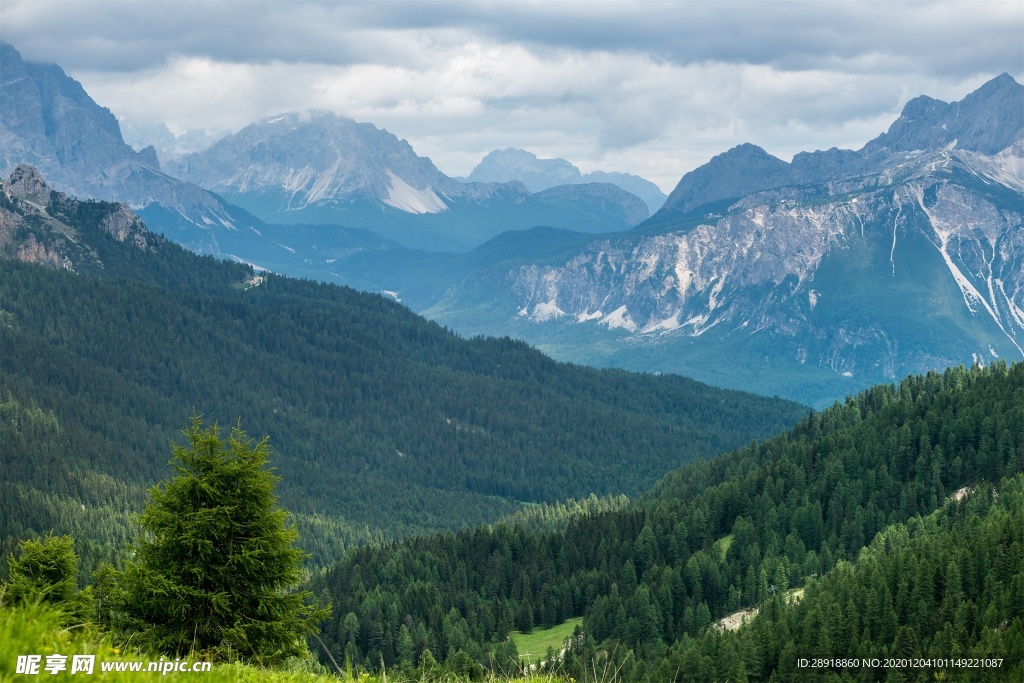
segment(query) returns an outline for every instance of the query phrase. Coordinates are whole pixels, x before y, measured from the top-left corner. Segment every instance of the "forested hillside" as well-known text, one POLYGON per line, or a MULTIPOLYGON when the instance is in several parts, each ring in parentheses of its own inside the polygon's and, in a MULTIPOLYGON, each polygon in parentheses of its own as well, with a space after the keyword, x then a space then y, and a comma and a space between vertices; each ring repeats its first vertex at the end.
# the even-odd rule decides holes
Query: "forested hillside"
POLYGON ((226 426, 239 423, 250 433, 269 436, 281 482, 282 503, 296 515, 304 544, 321 564, 332 560, 351 544, 492 521, 519 508, 523 502, 553 502, 571 497, 640 492, 677 464, 723 451, 796 422, 803 409, 793 403, 711 388, 683 378, 600 371, 554 362, 520 342, 503 339, 461 339, 385 297, 252 271, 251 267, 195 256, 151 233, 122 206, 68 199, 26 171, 3 189, 1 252, 12 258, 0 260, 0 548, 9 552, 21 538, 52 530, 73 533, 84 546, 83 572, 121 544, 132 512, 139 510, 144 488, 160 478, 173 442, 193 410, 226 426))
POLYGON ((851 562, 842 562, 818 580, 809 581, 801 600, 786 602, 780 593, 766 601, 763 615, 737 631, 708 630, 702 638, 684 640, 662 667, 699 680, 725 676, 763 680, 776 674, 786 679, 798 673, 800 659, 841 657, 846 663, 815 666, 819 678, 844 674, 855 680, 882 680, 885 669, 897 669, 905 680, 941 680, 1004 681, 1024 679, 1024 481, 1024 476, 1016 475, 997 492, 989 486, 980 487, 959 504, 951 501, 939 512, 886 528, 851 562))
MULTIPOLYGON (((1024 470, 1024 364, 954 369, 876 387, 807 419, 779 436, 673 472, 628 509, 577 518, 563 532, 535 533, 503 525, 358 549, 327 573, 322 590, 334 601, 334 623, 323 627, 337 656, 390 665, 421 656, 423 650, 454 658, 460 650, 480 662, 495 662, 507 656, 505 639, 510 632, 584 616, 584 640, 560 665, 578 678, 583 664, 604 652, 618 659, 624 681, 671 680, 680 667, 679 652, 694 652, 694 642, 716 621, 743 608, 756 607, 815 576, 825 576, 808 598, 827 590, 826 601, 847 603, 841 578, 853 562, 868 577, 873 570, 856 559, 878 533, 899 534, 891 525, 907 524, 912 530, 964 485, 983 491, 1024 470)), ((1024 580, 1019 539, 1005 532, 1006 516, 969 531, 998 538, 998 547, 983 558, 970 549, 933 552, 941 536, 906 551, 918 557, 916 569, 891 570, 889 600, 899 600, 884 629, 853 632, 870 656, 915 651, 941 657, 951 629, 965 629, 962 653, 985 639, 988 655, 1004 656, 990 629, 1006 629, 1004 647, 1020 655, 1020 602, 1012 603, 1024 580), (925 619, 926 607, 908 608, 909 596, 930 606, 943 603, 938 584, 930 598, 913 594, 914 576, 933 576, 939 583, 950 562, 971 554, 977 558, 960 567, 964 587, 956 605, 925 619), (988 561, 1001 567, 992 579, 983 572, 988 561), (915 629, 897 641, 886 640, 904 627, 915 629)), ((762 632, 744 639, 736 656, 745 669, 721 668, 725 660, 703 662, 701 672, 758 680, 780 667, 780 651, 795 638, 785 660, 829 651, 832 657, 855 656, 854 642, 816 640, 809 650, 802 631, 780 631, 778 637, 761 642, 762 632)), ((1018 495, 1005 497, 1011 515, 1020 515, 1018 495)), ((709 643, 700 656, 727 658, 709 643)), ((796 629, 803 613, 779 618, 796 629)))

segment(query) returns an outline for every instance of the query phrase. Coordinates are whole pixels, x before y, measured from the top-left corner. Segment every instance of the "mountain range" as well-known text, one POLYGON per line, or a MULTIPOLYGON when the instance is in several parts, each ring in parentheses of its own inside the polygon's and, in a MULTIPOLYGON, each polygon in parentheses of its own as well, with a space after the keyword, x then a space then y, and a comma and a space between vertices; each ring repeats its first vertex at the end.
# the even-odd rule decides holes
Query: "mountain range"
POLYGON ((440 172, 428 158, 418 156, 409 143, 386 131, 323 110, 270 116, 222 139, 205 149, 169 162, 168 170, 177 176, 210 189, 271 223, 332 224, 365 228, 407 246, 436 251, 468 249, 504 231, 541 224, 592 232, 626 230, 650 216, 644 201, 610 182, 592 182, 561 189, 550 186, 539 192, 519 182, 459 182, 440 172))
POLYGON ((532 192, 538 192, 562 185, 594 183, 608 183, 613 184, 643 199, 652 215, 659 210, 666 200, 664 193, 653 183, 641 177, 628 173, 598 171, 582 174, 578 168, 565 159, 538 159, 535 154, 522 149, 508 148, 503 150, 495 150, 487 154, 465 180, 469 182, 521 182, 532 192))
POLYGON ((57 65, 25 62, 14 47, 4 42, 0 88, 0 174, 9 174, 21 162, 38 167, 55 187, 74 195, 129 203, 151 227, 196 251, 274 265, 290 260, 282 253, 310 252, 337 253, 391 241, 428 250, 467 250, 506 230, 541 224, 604 233, 628 228, 650 216, 644 201, 610 182, 593 182, 562 192, 533 194, 520 183, 460 183, 440 173, 429 159, 417 156, 409 145, 388 132, 323 111, 269 117, 198 152, 161 159, 152 145, 137 152, 124 142, 114 114, 94 102, 80 85, 57 65), (292 239, 271 227, 276 223, 323 226, 292 239), (280 239, 262 238, 267 229, 280 239), (365 236, 364 229, 372 228, 377 235, 365 236))
POLYGON ((564 360, 656 372, 678 372, 726 387, 752 389, 822 405, 877 382, 948 365, 1024 356, 1024 229, 1024 96, 1021 85, 1005 73, 954 103, 922 97, 911 100, 889 129, 857 150, 834 149, 797 154, 789 163, 752 144, 739 145, 683 176, 658 212, 648 218, 644 200, 611 183, 595 183, 564 159, 541 159, 521 149, 497 150, 487 155, 465 182, 446 176, 404 141, 377 127, 321 111, 271 117, 160 167, 153 150, 137 153, 121 141, 115 120, 56 66, 26 64, 6 45, 0 158, 9 169, 18 161, 36 161, 59 189, 129 202, 150 227, 197 252, 229 257, 267 269, 382 292, 464 334, 513 334, 564 360))
POLYGON ((512 333, 563 359, 651 371, 675 371, 723 385, 777 393, 819 405, 871 384, 950 365, 1024 356, 1024 89, 1005 73, 954 104, 921 97, 911 101, 888 131, 859 149, 798 154, 790 164, 751 144, 739 145, 684 176, 659 212, 632 231, 598 238, 541 230, 501 239, 510 252, 490 244, 465 257, 451 256, 444 265, 423 255, 365 252, 335 267, 363 286, 388 290, 428 316, 468 334, 512 333))

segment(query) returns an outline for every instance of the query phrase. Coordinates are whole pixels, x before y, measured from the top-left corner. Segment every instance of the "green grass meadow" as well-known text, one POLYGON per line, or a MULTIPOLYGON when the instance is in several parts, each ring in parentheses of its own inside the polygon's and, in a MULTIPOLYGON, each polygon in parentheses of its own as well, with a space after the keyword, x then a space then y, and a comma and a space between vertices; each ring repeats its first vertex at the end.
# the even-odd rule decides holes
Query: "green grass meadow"
POLYGON ((549 647, 557 653, 562 649, 564 642, 572 636, 576 626, 582 626, 583 618, 579 617, 547 629, 535 628, 528 633, 514 632, 511 636, 515 644, 521 660, 533 664, 537 664, 544 660, 549 647))

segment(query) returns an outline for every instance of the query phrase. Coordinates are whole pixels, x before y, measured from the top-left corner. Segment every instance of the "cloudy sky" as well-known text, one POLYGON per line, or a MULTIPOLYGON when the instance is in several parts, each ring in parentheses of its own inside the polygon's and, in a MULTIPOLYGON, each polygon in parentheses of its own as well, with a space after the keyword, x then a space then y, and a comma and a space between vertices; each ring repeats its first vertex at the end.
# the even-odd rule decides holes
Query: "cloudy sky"
POLYGON ((326 109, 391 130, 449 175, 465 175, 491 149, 520 146, 544 157, 565 157, 584 170, 628 171, 652 179, 668 193, 683 173, 736 144, 749 141, 788 161, 796 151, 842 147, 857 148, 887 128, 908 99, 921 94, 954 101, 1005 70, 1021 82, 1024 71, 1024 0, 801 1, 579 2, 328 2, 217 0, 161 2, 157 0, 87 1, 3 0, 0 34, 29 60, 57 62, 100 103, 135 126, 165 122, 177 134, 193 129, 238 129, 259 118, 290 110, 326 109))

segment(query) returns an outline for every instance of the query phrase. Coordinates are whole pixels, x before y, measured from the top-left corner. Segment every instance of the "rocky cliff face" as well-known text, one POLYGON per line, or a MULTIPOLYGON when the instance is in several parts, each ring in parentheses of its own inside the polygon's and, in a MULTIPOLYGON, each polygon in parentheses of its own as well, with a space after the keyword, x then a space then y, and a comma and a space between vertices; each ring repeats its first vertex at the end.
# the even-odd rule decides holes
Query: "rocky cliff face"
POLYGON ((19 165, 0 186, 0 256, 81 272, 103 270, 105 265, 94 240, 105 236, 143 251, 155 248, 161 240, 152 235, 140 219, 126 205, 91 201, 83 202, 51 189, 38 171, 33 166, 19 165))
POLYGON ((127 203, 137 209, 154 205, 195 226, 221 225, 235 227, 251 218, 204 189, 164 174, 152 149, 136 152, 122 140, 118 124, 111 111, 96 104, 77 81, 67 76, 58 65, 24 62, 15 47, 0 42, 0 62, 3 66, 0 76, 0 174, 8 175, 21 163, 33 164, 58 189, 70 195, 127 203))

